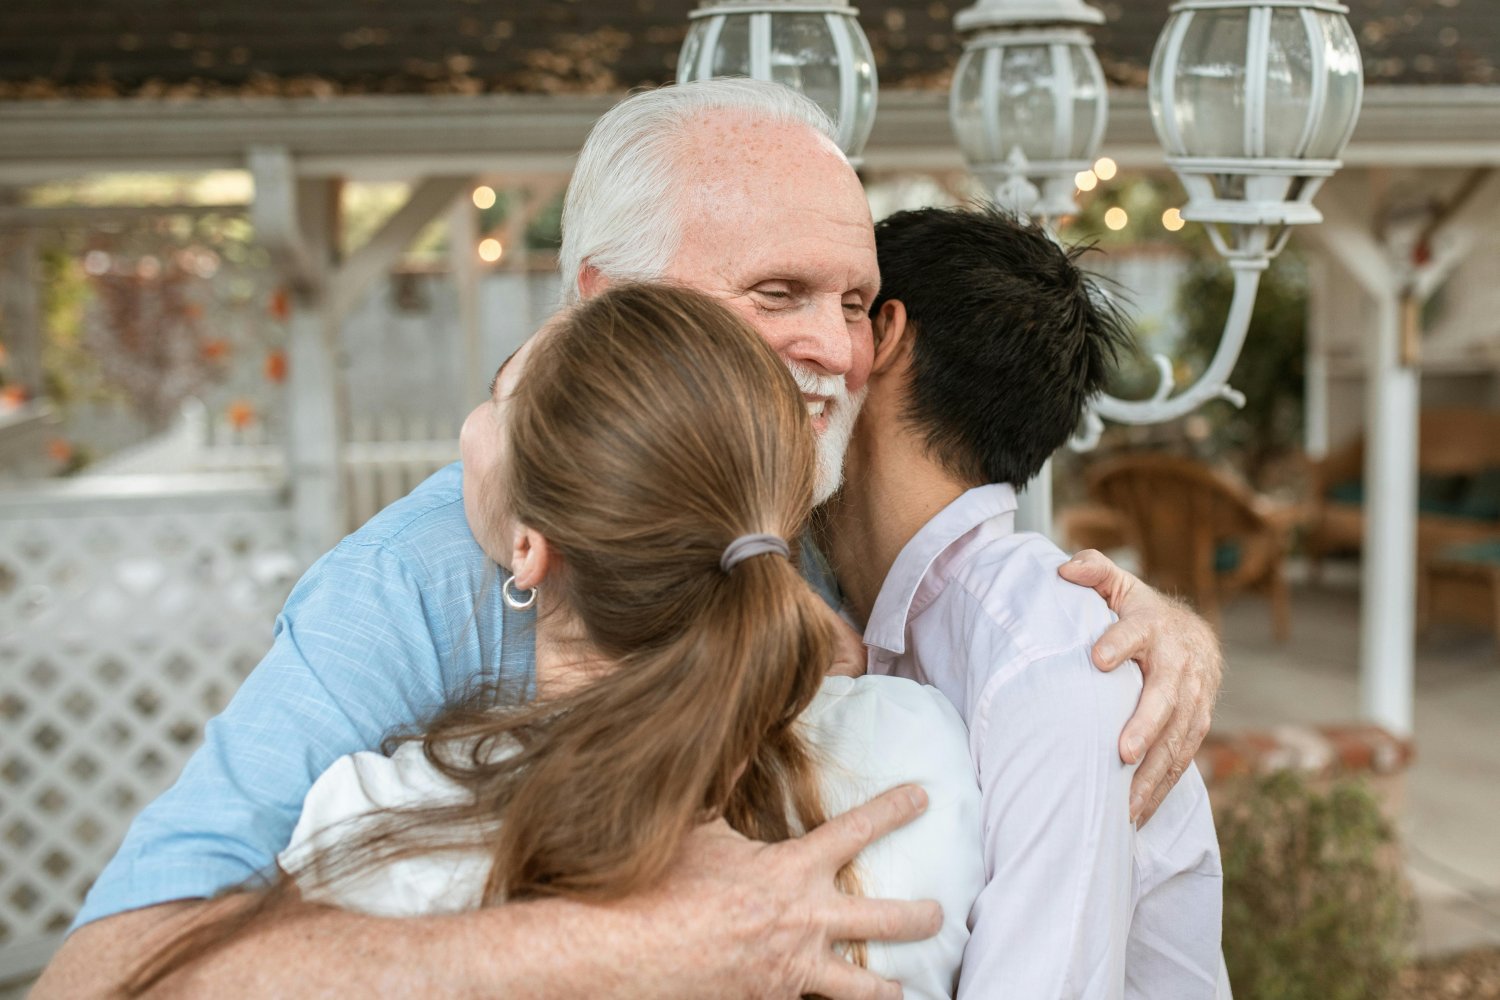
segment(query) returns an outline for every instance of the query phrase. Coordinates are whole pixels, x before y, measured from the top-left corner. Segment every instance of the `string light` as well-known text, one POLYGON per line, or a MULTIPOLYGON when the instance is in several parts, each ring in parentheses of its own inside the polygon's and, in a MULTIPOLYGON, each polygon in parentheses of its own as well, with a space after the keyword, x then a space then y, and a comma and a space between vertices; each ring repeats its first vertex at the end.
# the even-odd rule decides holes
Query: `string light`
POLYGON ((1128 225, 1129 219, 1128 214, 1125 209, 1117 206, 1108 210, 1105 214, 1104 220, 1107 227, 1114 231, 1119 231, 1124 229, 1128 225))
POLYGON ((1091 169, 1077 173, 1075 177, 1075 184, 1078 189, 1085 192, 1094 190, 1098 184, 1098 177, 1091 169))
POLYGON ((1093 167, 1093 172, 1101 181, 1108 181, 1112 179, 1116 176, 1118 169, 1117 163, 1112 159, 1108 157, 1104 157, 1097 160, 1093 167))
POLYGON ((1162 216, 1162 224, 1167 231, 1176 232, 1184 228, 1185 222, 1181 214, 1180 209, 1174 207, 1166 210, 1162 216))
POLYGON ((492 238, 487 238, 478 243, 478 255, 484 261, 490 263, 496 262, 502 257, 503 247, 499 240, 492 238))
POLYGON ((482 210, 491 208, 496 202, 497 198, 496 193, 492 187, 482 185, 476 188, 472 194, 472 199, 475 206, 482 210))

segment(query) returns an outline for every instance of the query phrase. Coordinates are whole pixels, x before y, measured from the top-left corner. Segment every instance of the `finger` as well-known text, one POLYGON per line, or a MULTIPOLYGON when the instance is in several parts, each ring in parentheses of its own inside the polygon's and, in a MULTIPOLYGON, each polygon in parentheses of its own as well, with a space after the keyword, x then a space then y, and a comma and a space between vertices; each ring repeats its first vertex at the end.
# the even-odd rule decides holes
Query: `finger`
POLYGON ((1141 761, 1143 752, 1157 744, 1176 712, 1178 701, 1177 679, 1175 675, 1164 677, 1162 671, 1147 675, 1142 694, 1134 713, 1127 722, 1120 739, 1120 758, 1127 764, 1141 761))
POLYGON ((852 859, 873 842, 910 822, 923 812, 927 805, 927 794, 917 785, 903 785, 885 792, 871 801, 833 818, 797 841, 785 842, 812 853, 825 869, 834 871, 852 859))
POLYGON ((853 897, 844 897, 836 903, 826 925, 828 937, 838 940, 920 941, 934 936, 942 927, 943 916, 940 904, 931 900, 912 901, 853 897))
POLYGON ((1093 646, 1091 656, 1096 668, 1106 672, 1133 658, 1142 656, 1147 650, 1151 634, 1150 627, 1140 619, 1122 618, 1112 624, 1100 637, 1093 646))
POLYGON ((1117 571, 1118 567, 1098 550, 1088 549, 1079 552, 1059 567, 1059 573, 1065 580, 1085 587, 1096 588, 1105 583, 1111 578, 1111 571, 1117 571))
POLYGON ((867 969, 862 968, 831 952, 828 959, 821 963, 814 975, 814 981, 808 985, 808 992, 836 1000, 900 1000, 903 994, 900 984, 886 980, 867 969))
POLYGON ((1132 820, 1142 824, 1149 819, 1186 767, 1182 754, 1182 739, 1179 732, 1169 727, 1165 736, 1150 748, 1132 780, 1130 810, 1132 820))

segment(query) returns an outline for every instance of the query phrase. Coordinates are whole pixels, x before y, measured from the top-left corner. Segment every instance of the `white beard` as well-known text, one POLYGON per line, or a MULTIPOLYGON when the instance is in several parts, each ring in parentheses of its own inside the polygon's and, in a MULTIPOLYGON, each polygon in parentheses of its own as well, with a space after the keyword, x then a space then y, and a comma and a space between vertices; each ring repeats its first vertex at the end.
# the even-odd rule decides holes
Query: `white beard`
POLYGON ((828 426, 816 439, 817 469, 814 503, 821 504, 833 496, 842 484, 844 459, 856 420, 866 394, 867 386, 851 394, 843 377, 821 375, 806 366, 793 361, 786 361, 787 366, 802 393, 828 397, 828 426))

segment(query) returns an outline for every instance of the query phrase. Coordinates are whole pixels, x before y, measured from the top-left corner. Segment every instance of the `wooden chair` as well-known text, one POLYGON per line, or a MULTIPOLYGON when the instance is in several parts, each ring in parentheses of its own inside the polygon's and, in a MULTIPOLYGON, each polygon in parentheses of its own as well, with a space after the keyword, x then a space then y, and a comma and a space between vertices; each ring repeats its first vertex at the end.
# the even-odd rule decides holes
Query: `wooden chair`
POLYGON ((1141 559, 1144 579, 1161 589, 1182 594, 1218 627, 1222 604, 1239 592, 1252 591, 1265 594, 1271 601, 1274 635, 1279 642, 1288 638, 1290 622, 1289 595, 1283 568, 1296 513, 1255 494, 1241 482, 1190 459, 1159 453, 1138 453, 1116 458, 1090 471, 1089 488, 1093 499, 1120 512, 1131 542, 1141 559))

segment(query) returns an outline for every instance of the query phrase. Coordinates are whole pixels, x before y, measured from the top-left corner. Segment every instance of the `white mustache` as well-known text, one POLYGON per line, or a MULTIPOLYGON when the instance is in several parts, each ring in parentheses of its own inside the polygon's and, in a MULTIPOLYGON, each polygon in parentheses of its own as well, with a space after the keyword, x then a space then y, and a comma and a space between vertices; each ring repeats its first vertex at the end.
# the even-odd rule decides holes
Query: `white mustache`
POLYGON ((789 360, 785 362, 800 391, 807 395, 820 396, 842 401, 847 398, 847 388, 844 378, 837 376, 820 374, 803 364, 789 360))

